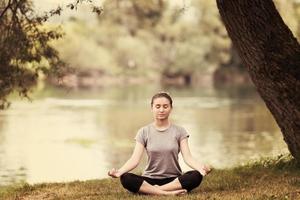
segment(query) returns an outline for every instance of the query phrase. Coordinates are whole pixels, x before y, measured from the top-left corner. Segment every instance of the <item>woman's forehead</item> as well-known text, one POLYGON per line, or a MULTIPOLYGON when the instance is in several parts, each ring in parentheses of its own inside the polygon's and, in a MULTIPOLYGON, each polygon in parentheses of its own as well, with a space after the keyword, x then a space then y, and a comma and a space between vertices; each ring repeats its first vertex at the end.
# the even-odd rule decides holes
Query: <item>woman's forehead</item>
POLYGON ((152 103, 157 104, 170 104, 170 102, 167 98, 163 97, 161 97, 154 99, 154 102, 152 103))

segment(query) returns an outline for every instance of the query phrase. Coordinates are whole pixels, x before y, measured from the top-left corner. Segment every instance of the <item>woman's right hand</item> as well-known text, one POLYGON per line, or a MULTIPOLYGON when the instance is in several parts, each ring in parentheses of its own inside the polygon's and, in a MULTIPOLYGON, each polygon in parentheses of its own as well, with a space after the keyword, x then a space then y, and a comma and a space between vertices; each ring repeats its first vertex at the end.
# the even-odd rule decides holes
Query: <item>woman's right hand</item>
POLYGON ((207 165, 203 165, 203 169, 202 167, 203 171, 205 171, 205 175, 208 175, 212 170, 212 168, 211 167, 207 165))
POLYGON ((110 170, 109 169, 108 175, 114 178, 119 178, 121 175, 121 173, 117 170, 114 168, 110 170))
POLYGON ((202 165, 202 166, 198 171, 202 174, 200 175, 205 176, 209 174, 212 170, 213 169, 209 166, 207 165, 202 165))

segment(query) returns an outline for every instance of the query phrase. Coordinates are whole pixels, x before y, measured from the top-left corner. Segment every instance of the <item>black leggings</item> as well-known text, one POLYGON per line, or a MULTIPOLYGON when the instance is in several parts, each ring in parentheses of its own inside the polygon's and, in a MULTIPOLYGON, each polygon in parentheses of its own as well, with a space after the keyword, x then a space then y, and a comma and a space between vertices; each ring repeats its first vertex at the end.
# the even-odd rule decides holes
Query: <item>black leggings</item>
POLYGON ((130 192, 137 193, 142 185, 143 181, 145 181, 152 185, 163 185, 168 183, 172 181, 177 178, 181 184, 182 188, 188 190, 186 191, 190 191, 195 188, 199 186, 202 180, 203 176, 198 171, 194 170, 193 171, 189 171, 177 177, 166 178, 162 179, 155 179, 137 175, 132 173, 124 173, 120 178, 121 183, 125 189, 129 190, 130 192))

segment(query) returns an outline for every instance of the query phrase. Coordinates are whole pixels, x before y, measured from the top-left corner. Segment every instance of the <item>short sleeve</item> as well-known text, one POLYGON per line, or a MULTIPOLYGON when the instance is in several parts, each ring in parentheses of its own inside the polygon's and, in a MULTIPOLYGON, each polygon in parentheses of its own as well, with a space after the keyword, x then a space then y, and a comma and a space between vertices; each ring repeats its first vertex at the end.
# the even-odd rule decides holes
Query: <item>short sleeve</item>
POLYGON ((185 128, 181 127, 179 129, 179 135, 178 140, 180 141, 184 139, 189 137, 189 135, 185 128))
POLYGON ((141 143, 145 148, 146 144, 146 141, 145 132, 143 128, 139 129, 134 139, 138 142, 141 143))

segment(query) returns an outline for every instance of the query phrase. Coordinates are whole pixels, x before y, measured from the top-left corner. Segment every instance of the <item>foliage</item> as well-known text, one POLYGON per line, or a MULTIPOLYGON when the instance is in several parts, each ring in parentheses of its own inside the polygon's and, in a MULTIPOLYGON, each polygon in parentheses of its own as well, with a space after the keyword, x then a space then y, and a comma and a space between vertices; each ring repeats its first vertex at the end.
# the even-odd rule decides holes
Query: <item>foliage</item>
POLYGON ((41 18, 35 16, 32 8, 32 4, 30 1, 20 0, 10 0, 0 2, 1 9, 0 20, 0 47, 1 45, 0 54, 0 104, 2 109, 8 106, 5 97, 16 89, 22 96, 28 97, 27 95, 30 88, 35 84, 40 73, 54 73, 58 75, 63 71, 61 67, 65 64, 59 59, 57 51, 47 43, 50 41, 60 38, 62 34, 54 30, 47 30, 41 27, 42 23, 41 18))
MULTIPOLYGON (((69 70, 65 63, 60 59, 58 51, 49 43, 60 38, 64 35, 57 29, 48 29, 43 26, 48 19, 54 15, 59 15, 64 10, 60 6, 55 9, 51 10, 43 15, 39 16, 34 11, 32 1, 26 0, 5 0, 0 2, 0 47, 0 109, 8 108, 9 102, 5 99, 9 94, 16 90, 21 96, 29 98, 28 93, 31 88, 35 85, 39 77, 43 75, 51 75, 59 78, 60 77, 69 70)), ((76 9, 79 4, 86 0, 77 0, 73 3, 69 3, 66 7, 72 9, 76 9)), ((100 13, 102 9, 95 6, 92 6, 93 12, 100 13)), ((91 2, 90 0, 85 1, 91 2)))
POLYGON ((98 68, 108 74, 124 76, 139 76, 144 78, 159 77, 162 73, 195 75, 195 72, 204 72, 217 66, 220 61, 227 58, 222 52, 229 47, 229 40, 226 36, 226 31, 222 24, 218 18, 217 10, 214 3, 206 3, 209 1, 203 1, 202 4, 193 3, 188 7, 183 4, 173 4, 168 1, 141 1, 125 0, 121 1, 116 0, 112 1, 106 1, 103 5, 104 12, 98 18, 98 23, 86 22, 72 18, 72 20, 65 25, 66 36, 65 40, 61 40, 56 43, 63 59, 67 61, 72 66, 83 69, 98 68), (214 12, 202 12, 200 8, 205 5, 214 12), (90 62, 92 57, 93 63, 90 62))
MULTIPOLYGON (((232 46, 225 29, 220 19, 215 1, 198 0, 174 2, 173 1, 153 0, 148 1, 144 0, 137 1, 131 0, 112 0, 103 2, 103 9, 101 14, 96 22, 80 20, 72 17, 70 21, 64 23, 64 29, 67 35, 64 39, 54 43, 60 53, 62 59, 69 63, 74 68, 81 70, 99 69, 103 74, 112 75, 116 77, 139 77, 157 80, 162 74, 179 75, 188 75, 192 79, 207 73, 212 73, 215 69, 224 64, 241 66, 238 57, 233 54, 232 46)), ((291 15, 286 20, 289 22, 297 19, 296 15, 291 15)), ((282 6, 288 3, 278 0, 279 4, 282 6)), ((289 0, 288 4, 295 4, 295 0, 289 0)), ((295 6, 290 9, 296 9, 295 6)))

